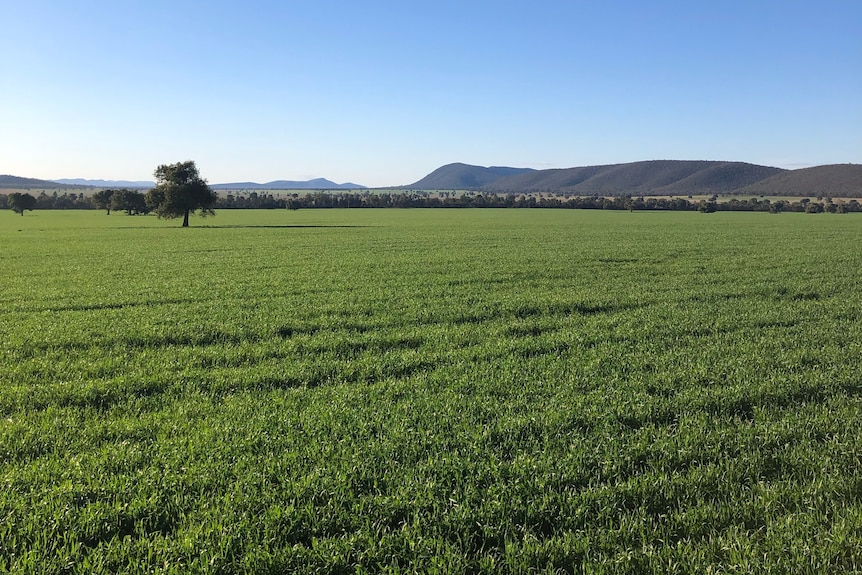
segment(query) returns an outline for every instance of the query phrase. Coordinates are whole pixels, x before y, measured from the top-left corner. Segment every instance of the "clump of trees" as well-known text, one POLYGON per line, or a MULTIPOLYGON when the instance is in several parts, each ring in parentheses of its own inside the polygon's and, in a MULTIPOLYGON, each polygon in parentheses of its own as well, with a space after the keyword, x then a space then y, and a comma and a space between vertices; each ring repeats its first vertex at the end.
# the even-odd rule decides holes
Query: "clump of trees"
POLYGON ((146 202, 145 195, 137 191, 124 189, 114 190, 111 196, 111 207, 116 211, 125 211, 127 215, 146 214, 151 211, 146 202))
POLYGON ((120 211, 125 211, 127 215, 146 214, 151 211, 146 202, 145 195, 137 190, 123 189, 106 189, 96 192, 92 197, 93 204, 99 209, 104 209, 109 216, 111 210, 120 211))
POLYGON ((89 199, 82 193, 72 193, 66 192, 59 194, 55 190, 51 195, 43 191, 37 197, 37 209, 41 210, 64 209, 92 209, 92 205, 89 199))

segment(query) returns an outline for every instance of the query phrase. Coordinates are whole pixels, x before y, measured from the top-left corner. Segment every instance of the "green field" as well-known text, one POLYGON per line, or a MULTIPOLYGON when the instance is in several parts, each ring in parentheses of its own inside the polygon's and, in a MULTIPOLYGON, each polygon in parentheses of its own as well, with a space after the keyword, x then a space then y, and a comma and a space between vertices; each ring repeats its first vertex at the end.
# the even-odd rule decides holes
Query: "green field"
POLYGON ((862 219, 859 214, 643 213, 561 210, 389 210, 222 211, 183 230, 176 221, 79 211, 0 213, 0 573, 862 573, 862 219))

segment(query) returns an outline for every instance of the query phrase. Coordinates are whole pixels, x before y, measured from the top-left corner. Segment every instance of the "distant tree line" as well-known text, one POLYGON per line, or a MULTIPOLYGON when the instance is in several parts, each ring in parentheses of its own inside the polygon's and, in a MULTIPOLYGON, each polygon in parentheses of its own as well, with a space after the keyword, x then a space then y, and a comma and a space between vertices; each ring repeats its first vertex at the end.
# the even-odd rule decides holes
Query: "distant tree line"
POLYGON ((347 208, 540 208, 660 211, 699 211, 709 213, 719 211, 736 211, 832 213, 862 212, 862 205, 855 199, 846 202, 835 202, 830 198, 820 198, 816 201, 806 198, 796 201, 752 198, 745 200, 734 198, 719 203, 717 196, 702 200, 681 197, 603 196, 580 197, 576 196, 569 197, 486 193, 467 193, 461 194, 445 192, 438 194, 420 191, 407 192, 317 192, 280 197, 252 192, 246 196, 229 194, 216 200, 215 209, 242 209, 247 208, 270 209, 347 208))
POLYGON ((101 190, 90 196, 86 196, 82 193, 62 193, 54 192, 50 195, 44 191, 35 196, 29 193, 0 194, 0 209, 14 209, 12 200, 21 202, 20 198, 33 198, 25 201, 30 205, 27 209, 46 210, 89 209, 106 209, 108 214, 112 210, 123 211, 130 215, 150 213, 150 210, 144 201, 145 195, 138 190, 118 189, 120 190, 107 189, 101 190))
POLYGON ((36 195, 29 193, 14 193, 5 195, 0 192, 0 209, 12 208, 9 200, 15 196, 28 196, 34 199, 33 209, 45 210, 52 209, 92 209, 95 207, 89 198, 85 197, 83 193, 64 193, 60 195, 56 192, 49 194, 44 191, 36 195))
MULTIPOLYGON (((446 192, 436 193, 421 191, 365 192, 336 192, 321 191, 298 194, 274 195, 270 193, 229 193, 216 199, 210 209, 304 209, 337 208, 541 208, 654 211, 699 211, 703 212, 732 211, 829 213, 862 212, 862 204, 856 199, 837 202, 828 197, 770 201, 764 198, 718 200, 717 196, 700 200, 682 197, 605 196, 571 197, 540 194, 507 194, 468 192, 464 193, 446 192)), ((154 201, 154 195, 147 203, 147 194, 137 190, 121 189, 99 190, 89 197, 81 193, 53 193, 0 195, 0 209, 14 208, 9 198, 16 196, 15 205, 25 202, 27 210, 72 209, 101 209, 107 212, 120 211, 130 215, 150 213, 157 206, 165 204, 154 201), (28 200, 22 196, 33 197, 34 204, 28 200)), ((181 206, 174 209, 177 215, 184 215, 185 208, 181 206)))

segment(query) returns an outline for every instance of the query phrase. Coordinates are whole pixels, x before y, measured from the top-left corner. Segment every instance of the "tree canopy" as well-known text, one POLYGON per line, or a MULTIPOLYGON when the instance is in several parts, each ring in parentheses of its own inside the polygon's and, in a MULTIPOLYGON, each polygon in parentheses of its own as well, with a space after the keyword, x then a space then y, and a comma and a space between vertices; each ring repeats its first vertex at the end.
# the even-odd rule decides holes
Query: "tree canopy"
POLYGON ((109 215, 112 208, 111 204, 111 200, 114 190, 110 189, 102 189, 93 194, 92 199, 93 204, 99 209, 105 209, 109 215))
POLYGON ((151 208, 162 218, 174 218, 183 217, 183 227, 189 227, 189 213, 199 210, 201 216, 214 215, 212 208, 217 199, 217 195, 200 175, 194 161, 190 160, 173 164, 160 165, 155 169, 156 186, 146 193, 146 203, 151 208))
POLYGON ((112 190, 109 204, 111 209, 125 211, 128 215, 141 214, 149 213, 150 209, 146 202, 145 194, 137 191, 126 189, 112 190))
POLYGON ((35 197, 28 193, 19 193, 15 193, 9 194, 7 201, 8 207, 15 212, 23 216, 25 210, 29 210, 31 211, 36 207, 37 201, 35 197))

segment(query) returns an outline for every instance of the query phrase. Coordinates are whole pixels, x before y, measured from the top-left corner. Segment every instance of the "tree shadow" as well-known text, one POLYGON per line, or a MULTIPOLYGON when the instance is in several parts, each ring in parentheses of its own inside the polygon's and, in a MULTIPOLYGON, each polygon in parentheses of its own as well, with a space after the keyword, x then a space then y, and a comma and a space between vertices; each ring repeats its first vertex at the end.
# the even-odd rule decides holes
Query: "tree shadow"
MULTIPOLYGON (((257 225, 250 224, 246 225, 191 225, 188 229, 300 229, 304 228, 308 229, 317 228, 368 228, 377 226, 361 225, 264 225, 257 225)), ((161 226, 157 227, 149 226, 118 226, 109 229, 119 230, 124 229, 128 230, 177 229, 184 229, 180 226, 161 226)))
POLYGON ((256 225, 250 224, 248 225, 205 225, 193 226, 199 228, 210 228, 214 229, 223 228, 235 228, 240 229, 244 228, 253 229, 280 229, 303 228, 365 228, 373 226, 361 225, 313 225, 315 224, 303 225, 299 224, 293 225, 256 225))

